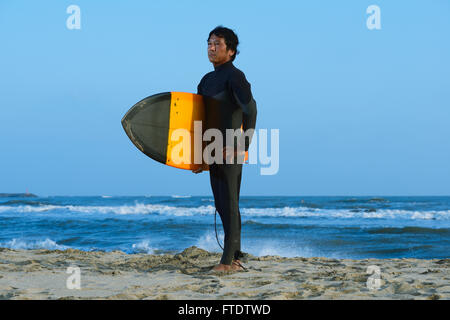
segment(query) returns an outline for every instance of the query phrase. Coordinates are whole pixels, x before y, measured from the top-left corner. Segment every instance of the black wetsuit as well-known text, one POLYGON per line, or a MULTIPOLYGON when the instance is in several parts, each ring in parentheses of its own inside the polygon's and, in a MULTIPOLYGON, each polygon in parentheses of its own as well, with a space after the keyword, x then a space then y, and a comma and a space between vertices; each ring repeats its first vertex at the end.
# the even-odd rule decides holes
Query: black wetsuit
MULTIPOLYGON (((242 126, 244 131, 255 128, 257 111, 255 102, 252 96, 250 85, 246 79, 244 73, 233 65, 232 61, 228 61, 203 77, 198 86, 197 93, 214 99, 206 102, 207 123, 206 128, 217 128, 222 132, 224 143, 229 144, 226 140, 225 129, 238 129, 242 126)), ((233 258, 237 259, 242 255, 240 242, 241 226, 241 219, 239 209, 239 198, 242 170, 242 164, 234 162, 220 164, 214 163, 209 165, 210 180, 215 202, 215 206, 221 218, 225 233, 224 250, 220 263, 231 265, 233 258)), ((245 140, 245 150, 247 152, 251 141, 251 137, 245 140)))

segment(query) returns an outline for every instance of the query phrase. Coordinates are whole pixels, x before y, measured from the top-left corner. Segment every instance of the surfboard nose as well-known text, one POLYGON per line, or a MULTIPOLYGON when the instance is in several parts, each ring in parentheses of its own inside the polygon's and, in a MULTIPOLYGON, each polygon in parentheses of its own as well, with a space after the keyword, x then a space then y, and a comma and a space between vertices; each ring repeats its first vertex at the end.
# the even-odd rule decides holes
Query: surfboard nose
POLYGON ((166 160, 166 156, 169 125, 171 95, 170 91, 150 96, 136 103, 123 117, 121 121, 123 127, 128 137, 139 150, 151 158, 157 161, 165 164, 166 160))

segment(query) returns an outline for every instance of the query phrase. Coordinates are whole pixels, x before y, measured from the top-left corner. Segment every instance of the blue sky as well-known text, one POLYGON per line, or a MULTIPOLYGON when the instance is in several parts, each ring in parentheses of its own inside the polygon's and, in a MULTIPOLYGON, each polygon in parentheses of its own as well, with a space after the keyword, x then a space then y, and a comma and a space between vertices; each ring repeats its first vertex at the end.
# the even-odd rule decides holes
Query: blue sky
POLYGON ((450 195, 450 189, 450 22, 450 4, 449 0, 419 1, 232 1, 216 3, 209 1, 32 1, 2 0, 0 4, 0 156, 0 192, 31 192, 41 195, 210 195, 209 173, 198 174, 162 165, 141 154, 129 140, 120 124, 121 118, 134 103, 147 96, 166 91, 194 92, 201 77, 213 69, 206 56, 206 39, 210 30, 221 24, 236 30, 241 43, 235 65, 246 73, 258 106, 257 128, 280 129, 279 172, 270 176, 260 174, 261 165, 245 165, 240 195, 450 195), (68 30, 66 8, 73 3, 81 8, 81 30, 68 30), (381 30, 369 30, 366 25, 368 5, 379 5, 381 12, 381 30))

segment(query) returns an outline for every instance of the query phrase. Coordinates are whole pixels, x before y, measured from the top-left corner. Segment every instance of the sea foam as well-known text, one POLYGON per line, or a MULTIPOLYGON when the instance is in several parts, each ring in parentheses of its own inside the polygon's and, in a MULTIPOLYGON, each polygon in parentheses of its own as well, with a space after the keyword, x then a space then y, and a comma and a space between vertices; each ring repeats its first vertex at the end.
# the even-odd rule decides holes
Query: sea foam
POLYGON ((59 245, 54 241, 48 238, 44 240, 29 240, 17 239, 15 238, 9 241, 0 243, 0 247, 4 247, 6 248, 22 250, 35 249, 61 250, 69 249, 69 247, 63 245, 59 245))
MULTIPOLYGON (((415 211, 396 209, 378 209, 373 211, 369 211, 342 209, 323 209, 304 207, 279 207, 254 208, 240 208, 241 215, 248 217, 281 217, 306 218, 310 217, 327 218, 340 218, 345 219, 349 218, 368 219, 396 219, 419 220, 450 220, 450 210, 430 211, 415 211)), ((66 212, 90 214, 116 214, 120 215, 135 214, 156 214, 164 216, 182 216, 211 215, 215 213, 215 208, 213 204, 197 206, 198 207, 173 206, 158 204, 148 204, 136 203, 132 205, 104 206, 53 205, 31 205, 9 206, 0 206, 0 213, 5 213, 14 212, 21 213, 44 212, 56 212, 61 211, 66 212)))

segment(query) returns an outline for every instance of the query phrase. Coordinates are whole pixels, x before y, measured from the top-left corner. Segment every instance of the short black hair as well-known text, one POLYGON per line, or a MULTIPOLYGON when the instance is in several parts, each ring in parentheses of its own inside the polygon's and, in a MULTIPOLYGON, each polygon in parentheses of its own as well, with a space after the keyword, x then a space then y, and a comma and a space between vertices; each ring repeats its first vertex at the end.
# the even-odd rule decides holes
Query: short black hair
POLYGON ((215 28, 209 33, 208 40, 210 39, 213 34, 217 36, 218 37, 224 38, 227 49, 228 50, 232 50, 235 52, 231 58, 233 62, 236 56, 240 52, 236 49, 239 43, 238 37, 234 31, 221 25, 215 28))

